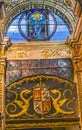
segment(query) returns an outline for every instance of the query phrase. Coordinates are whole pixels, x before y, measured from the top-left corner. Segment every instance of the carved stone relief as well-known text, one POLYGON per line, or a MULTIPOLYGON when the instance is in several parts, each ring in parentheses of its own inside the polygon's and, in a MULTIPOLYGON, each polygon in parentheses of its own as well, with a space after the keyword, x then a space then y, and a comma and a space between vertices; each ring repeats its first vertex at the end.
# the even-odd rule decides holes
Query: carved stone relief
POLYGON ((52 58, 50 59, 55 58, 70 58, 71 56, 71 52, 68 47, 64 45, 64 46, 59 47, 59 45, 55 46, 54 45, 52 46, 38 46, 40 45, 33 47, 35 46, 28 46, 20 47, 20 48, 16 46, 16 47, 11 46, 6 53, 7 59, 10 60, 14 60, 18 59, 16 60, 20 59, 21 61, 21 57, 23 59, 44 59, 48 58, 46 59, 50 58, 48 59, 52 58))

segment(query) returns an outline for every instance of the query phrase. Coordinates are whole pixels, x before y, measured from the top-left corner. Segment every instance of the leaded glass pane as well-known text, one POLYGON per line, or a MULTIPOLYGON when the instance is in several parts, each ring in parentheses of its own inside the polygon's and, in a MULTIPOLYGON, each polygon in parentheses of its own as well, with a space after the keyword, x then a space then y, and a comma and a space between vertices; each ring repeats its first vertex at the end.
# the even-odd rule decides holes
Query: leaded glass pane
POLYGON ((6 83, 7 85, 12 83, 13 82, 25 77, 29 76, 38 75, 45 74, 49 75, 53 75, 69 80, 73 81, 73 74, 74 76, 73 68, 72 64, 71 59, 39 59, 41 60, 35 59, 36 60, 32 59, 34 60, 24 60, 8 61, 7 64, 6 79, 6 83))
POLYGON ((71 31, 70 33, 70 27, 68 27, 68 26, 64 20, 58 15, 48 10, 44 9, 30 9, 32 10, 28 10, 23 12, 18 15, 12 20, 11 21, 7 28, 6 33, 5 35, 9 37, 10 37, 11 41, 14 42, 28 41, 31 40, 37 41, 37 40, 41 41, 45 40, 54 41, 61 41, 66 40, 68 35, 70 35, 71 31))

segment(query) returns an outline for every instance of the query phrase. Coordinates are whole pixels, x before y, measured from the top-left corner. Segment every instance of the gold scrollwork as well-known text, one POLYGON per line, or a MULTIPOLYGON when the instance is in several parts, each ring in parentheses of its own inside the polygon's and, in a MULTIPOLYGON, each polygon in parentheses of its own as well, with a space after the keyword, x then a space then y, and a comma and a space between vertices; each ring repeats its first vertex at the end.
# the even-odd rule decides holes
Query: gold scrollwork
POLYGON ((26 81, 26 82, 30 80, 31 81, 35 81, 37 79, 43 79, 47 80, 50 79, 57 80, 59 82, 68 84, 70 87, 74 88, 75 84, 74 84, 67 80, 60 78, 56 76, 52 76, 46 75, 47 76, 43 75, 36 75, 38 76, 26 77, 18 81, 13 83, 8 86, 10 89, 12 86, 16 86, 17 84, 21 84, 26 81))
MULTIPOLYGON (((49 102, 51 107, 48 113, 43 116, 45 118, 49 117, 54 117, 60 115, 64 116, 65 115, 73 115, 78 111, 76 111, 73 106, 72 108, 73 104, 76 108, 76 105, 77 101, 75 99, 75 95, 73 93, 74 87, 75 89, 75 84, 72 83, 68 81, 58 77, 54 76, 42 75, 38 75, 40 76, 34 76, 25 78, 18 81, 7 86, 7 97, 9 101, 7 101, 6 110, 6 114, 8 117, 9 118, 14 118, 25 115, 25 119, 28 118, 33 117, 38 118, 37 112, 35 111, 33 102, 34 98, 33 97, 33 91, 35 90, 31 88, 40 88, 42 89, 39 91, 43 92, 42 88, 46 88, 47 89, 43 89, 47 91, 48 87, 50 89, 48 90, 50 94, 49 95, 49 102), (46 86, 45 81, 44 84, 41 84, 42 79, 44 82, 44 79, 48 81, 48 80, 52 80, 52 82, 58 81, 58 82, 67 84, 65 88, 64 89, 60 88, 53 88, 49 86, 46 86), (22 88, 17 86, 20 85, 20 87, 23 83, 23 82, 27 83, 27 80, 29 84, 32 83, 36 84, 36 81, 40 81, 34 86, 30 86, 32 87, 27 89, 28 88, 20 89, 22 88), (11 96, 13 94, 13 98, 11 101, 11 96), (29 110, 31 107, 34 111, 29 110), (53 109, 53 112, 50 110, 53 109), (17 91, 14 90, 17 89, 17 91), (68 87, 69 84, 69 89, 68 87), (19 94, 18 92, 19 90, 19 94)), ((40 102, 41 103, 44 96, 40 95, 42 96, 40 102)), ((41 107, 43 106, 39 106, 41 107)), ((40 108, 42 109, 44 108, 40 108)))
MULTIPOLYGON (((66 115, 70 115, 76 113, 74 111, 71 111, 69 112, 69 111, 66 111, 61 108, 66 103, 66 105, 68 100, 67 98, 65 98, 65 95, 63 99, 61 99, 61 97, 62 95, 61 95, 61 92, 58 90, 57 89, 54 89, 50 91, 54 94, 57 94, 58 95, 57 98, 54 98, 53 96, 50 96, 53 102, 53 105, 56 111, 55 113, 51 114, 50 116, 54 116, 58 114, 66 114, 66 115)), ((65 92, 63 92, 65 94, 65 92)), ((71 90, 70 90, 71 91, 71 90)), ((72 93, 72 92, 71 93, 72 93)))
POLYGON ((27 112, 30 104, 29 103, 29 102, 32 97, 31 95, 28 99, 25 99, 24 94, 28 94, 32 91, 28 90, 23 90, 20 94, 20 96, 21 100, 19 100, 15 99, 15 100, 8 104, 7 103, 6 110, 7 115, 9 115, 9 117, 18 117, 24 114, 29 115, 27 116, 31 116, 31 115, 27 113, 29 112, 27 112), (17 109, 17 104, 21 109, 21 111, 16 114, 15 113, 17 109), (10 112, 14 114, 11 114, 8 112, 9 110, 10 107, 10 112), (13 110, 11 109, 13 106, 13 110))

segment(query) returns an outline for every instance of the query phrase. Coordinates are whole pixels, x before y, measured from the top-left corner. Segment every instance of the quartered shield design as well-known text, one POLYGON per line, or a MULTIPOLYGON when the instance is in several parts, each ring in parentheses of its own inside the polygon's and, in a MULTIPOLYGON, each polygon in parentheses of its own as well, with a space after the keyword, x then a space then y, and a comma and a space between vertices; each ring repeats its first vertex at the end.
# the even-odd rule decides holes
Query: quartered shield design
POLYGON ((49 92, 47 89, 48 88, 41 88, 37 87, 39 88, 35 88, 33 92, 33 97, 34 109, 36 113, 41 114, 43 115, 48 113, 50 111, 51 107, 50 97, 49 92))

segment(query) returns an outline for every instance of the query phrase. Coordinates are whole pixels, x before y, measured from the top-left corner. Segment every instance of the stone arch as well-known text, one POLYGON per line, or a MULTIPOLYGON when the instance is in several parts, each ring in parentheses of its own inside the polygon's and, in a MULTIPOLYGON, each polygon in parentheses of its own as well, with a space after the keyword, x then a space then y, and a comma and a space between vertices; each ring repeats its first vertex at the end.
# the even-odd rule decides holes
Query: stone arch
POLYGON ((11 19, 24 10, 27 10, 33 8, 39 8, 48 9, 58 14, 62 17, 63 17, 63 18, 68 24, 73 32, 74 32, 74 30, 76 23, 76 19, 74 15, 72 10, 66 6, 67 5, 62 2, 50 0, 51 1, 44 0, 46 1, 38 1, 36 5, 36 1, 31 1, 29 0, 27 1, 21 2, 23 1, 18 2, 14 2, 9 5, 8 6, 6 10, 6 14, 7 14, 5 19, 4 22, 5 27, 11 20, 11 19))

